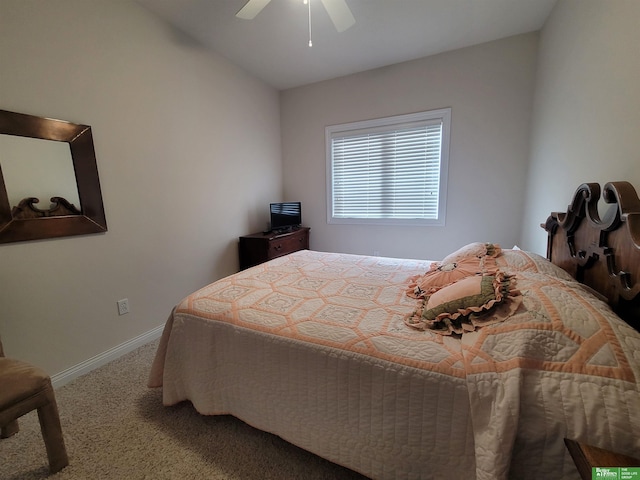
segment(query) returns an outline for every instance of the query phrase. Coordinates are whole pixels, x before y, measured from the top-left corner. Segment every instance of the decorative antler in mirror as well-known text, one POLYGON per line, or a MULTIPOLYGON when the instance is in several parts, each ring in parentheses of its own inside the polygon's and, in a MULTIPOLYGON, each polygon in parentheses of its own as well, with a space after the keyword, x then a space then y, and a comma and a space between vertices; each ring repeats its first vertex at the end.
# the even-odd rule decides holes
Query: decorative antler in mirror
POLYGON ((2 172, 2 166, 0 162, 0 243, 5 243, 49 238, 105 232, 107 228, 94 149, 91 127, 58 120, 0 110, 0 134, 61 142, 65 142, 69 145, 77 189, 78 208, 61 196, 51 197, 51 208, 40 209, 34 205, 39 199, 31 196, 21 199, 16 206, 11 204, 2 172))

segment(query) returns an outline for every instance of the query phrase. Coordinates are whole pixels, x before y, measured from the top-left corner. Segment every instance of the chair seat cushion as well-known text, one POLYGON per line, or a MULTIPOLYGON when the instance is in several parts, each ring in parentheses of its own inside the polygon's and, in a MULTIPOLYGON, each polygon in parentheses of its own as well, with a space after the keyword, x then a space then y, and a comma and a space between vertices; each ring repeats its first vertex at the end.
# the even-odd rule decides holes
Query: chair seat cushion
POLYGON ((50 384, 49 375, 43 370, 28 363, 15 359, 0 357, 0 410, 3 410, 47 388, 50 384))

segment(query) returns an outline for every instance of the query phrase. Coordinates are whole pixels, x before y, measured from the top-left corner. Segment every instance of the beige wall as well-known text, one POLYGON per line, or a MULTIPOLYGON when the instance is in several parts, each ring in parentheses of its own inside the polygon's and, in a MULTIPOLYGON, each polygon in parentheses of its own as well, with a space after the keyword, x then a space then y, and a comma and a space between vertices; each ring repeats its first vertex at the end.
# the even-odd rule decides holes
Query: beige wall
POLYGON ((169 28, 132 1, 88 2, 84 0, 45 1, 4 0, 0 1, 0 109, 62 119, 92 126, 108 228, 107 234, 0 245, 0 330, 7 353, 39 364, 53 375, 162 325, 174 304, 193 290, 237 269, 237 236, 264 228, 269 201, 281 198, 282 187, 278 93, 169 28), (132 313, 118 317, 116 300, 128 297, 132 313))
POLYGON ((546 233, 537 226, 545 220, 551 211, 565 210, 576 187, 585 182, 630 181, 640 192, 640 27, 640 2, 636 0, 560 0, 541 32, 536 85, 526 208, 523 223, 523 246, 544 254, 546 247, 546 233))
POLYGON ((283 91, 281 95, 281 114, 285 199, 302 201, 304 223, 311 227, 311 248, 316 250, 368 254, 378 251, 383 256, 437 259, 443 257, 454 249, 471 241, 494 241, 510 247, 519 240, 520 217, 524 206, 525 173, 529 147, 529 135, 538 35, 531 33, 319 83, 283 91), (433 109, 452 107, 452 115, 446 227, 400 227, 328 225, 326 219, 325 147, 324 128, 329 125, 433 109))

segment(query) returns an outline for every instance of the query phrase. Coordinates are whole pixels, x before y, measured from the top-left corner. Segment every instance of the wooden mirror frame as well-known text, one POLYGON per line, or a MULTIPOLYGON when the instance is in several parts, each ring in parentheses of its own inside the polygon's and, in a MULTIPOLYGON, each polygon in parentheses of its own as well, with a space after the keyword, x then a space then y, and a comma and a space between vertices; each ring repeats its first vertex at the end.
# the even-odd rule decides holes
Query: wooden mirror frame
POLYGON ((0 110, 0 134, 4 134, 69 143, 81 209, 79 214, 47 216, 35 218, 17 218, 12 212, 0 164, 0 243, 4 243, 106 232, 107 228, 98 174, 91 127, 53 119, 0 110))

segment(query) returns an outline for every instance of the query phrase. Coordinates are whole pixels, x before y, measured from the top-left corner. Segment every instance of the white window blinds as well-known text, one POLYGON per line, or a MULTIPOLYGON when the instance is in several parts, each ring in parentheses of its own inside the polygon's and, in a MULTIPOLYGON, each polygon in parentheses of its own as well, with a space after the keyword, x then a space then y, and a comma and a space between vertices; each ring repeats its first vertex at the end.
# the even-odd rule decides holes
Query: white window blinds
POLYGON ((448 146, 449 113, 448 109, 435 112, 428 112, 339 126, 328 127, 327 136, 329 181, 328 217, 329 223, 391 223, 444 224, 444 191, 446 187, 446 173, 448 146))

